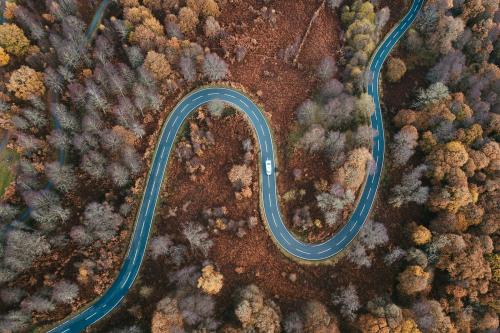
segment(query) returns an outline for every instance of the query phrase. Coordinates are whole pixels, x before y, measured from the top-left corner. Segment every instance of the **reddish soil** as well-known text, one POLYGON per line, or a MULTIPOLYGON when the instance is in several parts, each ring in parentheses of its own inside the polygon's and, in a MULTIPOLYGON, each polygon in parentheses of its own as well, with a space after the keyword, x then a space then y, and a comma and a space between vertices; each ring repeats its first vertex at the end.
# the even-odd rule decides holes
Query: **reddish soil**
MULTIPOLYGON (((261 8, 257 1, 249 1, 244 4, 227 4, 219 20, 229 31, 231 35, 236 35, 239 42, 245 44, 248 35, 254 39, 244 60, 240 63, 235 62, 231 67, 232 80, 241 83, 249 90, 260 95, 259 101, 265 110, 271 114, 271 124, 277 148, 279 173, 278 178, 279 193, 283 194, 293 189, 304 188, 307 192, 302 200, 282 204, 286 222, 291 229, 290 221, 294 210, 305 205, 311 206, 312 219, 322 219, 322 214, 314 206, 314 183, 321 179, 329 181, 331 177, 327 160, 321 156, 311 156, 296 148, 293 136, 296 132, 295 110, 305 99, 311 96, 317 84, 314 74, 314 70, 321 59, 328 55, 337 58, 342 45, 340 41, 340 24, 336 15, 329 9, 323 8, 313 24, 298 58, 298 65, 287 64, 279 55, 282 50, 304 36, 311 18, 321 2, 313 1, 314 5, 307 1, 273 2, 269 6, 277 11, 276 28, 272 28, 270 24, 257 21, 254 25, 255 15, 249 15, 245 8, 250 5, 255 9, 261 8), (299 184, 293 177, 293 169, 301 169, 305 176, 299 184)), ((317 241, 328 236, 336 230, 330 230, 326 233, 316 229, 308 241, 317 241)))

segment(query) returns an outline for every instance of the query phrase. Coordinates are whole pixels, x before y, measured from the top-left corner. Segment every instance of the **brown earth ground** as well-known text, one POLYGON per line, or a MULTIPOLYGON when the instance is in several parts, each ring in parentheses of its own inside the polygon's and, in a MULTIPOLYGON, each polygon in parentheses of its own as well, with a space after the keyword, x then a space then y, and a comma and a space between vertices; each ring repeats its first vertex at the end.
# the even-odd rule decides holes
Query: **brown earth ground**
MULTIPOLYGON (((277 28, 264 28, 253 24, 254 17, 246 8, 251 5, 255 8, 261 8, 255 0, 226 5, 219 20, 224 27, 234 27, 230 34, 239 34, 241 39, 250 36, 255 42, 243 62, 231 64, 232 80, 239 82, 260 97, 259 101, 272 116, 271 123, 277 144, 279 164, 279 190, 282 194, 296 185, 291 171, 295 168, 302 168, 309 183, 329 175, 321 173, 327 169, 320 157, 304 158, 300 151, 293 149, 294 109, 311 94, 316 82, 310 71, 325 54, 335 55, 341 44, 338 34, 339 23, 334 15, 322 13, 312 31, 299 59, 301 69, 285 63, 277 57, 278 53, 304 32, 310 17, 316 8, 307 1, 279 2, 272 4, 278 13, 277 28)), ((316 299, 330 305, 331 292, 351 282, 359 288, 362 303, 386 292, 390 294, 396 283, 397 264, 388 268, 381 259, 394 245, 376 250, 371 269, 358 269, 343 259, 334 266, 304 266, 287 259, 277 248, 266 231, 261 216, 259 225, 242 238, 226 232, 211 236, 215 242, 209 256, 224 276, 224 286, 217 300, 220 315, 229 320, 235 319, 230 315, 232 301, 231 296, 235 288, 254 282, 268 295, 274 298, 285 313, 300 306, 304 300, 316 299), (289 273, 297 274, 296 282, 290 282, 289 273)), ((180 241, 179 229, 181 225, 191 220, 200 221, 201 209, 225 205, 229 210, 228 218, 241 219, 260 215, 255 188, 252 199, 236 201, 233 189, 226 176, 231 165, 241 163, 241 141, 251 136, 251 130, 241 116, 230 116, 214 123, 215 145, 206 149, 202 162, 207 168, 202 176, 194 182, 190 180, 181 162, 175 157, 170 163, 162 203, 158 213, 154 235, 170 234, 180 241), (170 209, 183 206, 187 202, 191 202, 186 211, 173 218, 166 218, 170 209)), ((124 305, 93 328, 94 332, 101 332, 113 327, 140 322, 148 326, 157 301, 173 290, 167 277, 172 267, 149 259, 143 265, 140 277, 124 301, 124 305), (155 292, 145 300, 138 293, 143 286, 152 287, 155 292)), ((403 246, 409 240, 401 231, 401 224, 428 219, 414 207, 402 210, 393 209, 387 204, 390 188, 399 180, 386 171, 373 210, 374 219, 384 223, 388 229, 392 244, 403 246)), ((403 101, 401 92, 414 87, 417 72, 410 71, 398 85, 384 86, 386 92, 384 101, 391 113, 397 110, 403 101)), ((399 19, 394 13, 403 14, 404 10, 400 1, 386 2, 393 9, 391 23, 399 19)), ((342 323, 342 330, 350 330, 349 323, 342 323)), ((290 218, 290 210, 285 207, 285 217, 290 218)), ((254 166, 253 179, 258 176, 254 166)), ((386 170, 391 166, 387 162, 386 170)))
MULTIPOLYGON (((277 22, 275 28, 257 20, 254 25, 255 16, 246 8, 251 6, 256 9, 261 8, 258 1, 248 1, 238 4, 227 4, 219 19, 228 29, 228 33, 245 42, 247 35, 253 39, 247 55, 241 63, 235 62, 231 67, 232 80, 241 83, 248 89, 259 96, 259 102, 271 116, 271 123, 278 156, 278 185, 279 193, 283 194, 293 189, 306 189, 306 194, 303 199, 287 203, 281 202, 284 219, 292 230, 290 222, 294 209, 308 205, 314 208, 314 183, 321 179, 328 180, 332 177, 327 159, 320 155, 311 156, 296 148, 296 143, 300 129, 296 127, 295 109, 313 93, 317 83, 314 70, 322 58, 328 55, 337 58, 342 47, 340 23, 337 16, 326 8, 323 8, 314 23, 299 55, 297 65, 284 62, 279 56, 280 52, 302 38, 314 13, 320 5, 321 1, 288 1, 274 2, 270 5, 277 12, 277 22), (302 169, 303 177, 298 183, 293 176, 293 169, 302 169), (246 27, 241 31, 241 27, 246 27)), ((307 241, 319 241, 335 231, 330 229, 326 234, 320 230, 315 230, 307 241)), ((311 209, 312 219, 322 219, 322 214, 316 209, 311 209)))

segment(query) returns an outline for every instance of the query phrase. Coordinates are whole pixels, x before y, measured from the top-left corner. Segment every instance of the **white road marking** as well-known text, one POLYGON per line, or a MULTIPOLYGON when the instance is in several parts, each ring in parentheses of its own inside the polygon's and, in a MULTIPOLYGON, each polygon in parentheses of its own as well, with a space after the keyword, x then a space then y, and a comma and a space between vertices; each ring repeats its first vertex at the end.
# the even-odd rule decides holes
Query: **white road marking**
POLYGON ((267 154, 268 150, 268 146, 267 141, 264 141, 265 145, 265 151, 267 154))
POLYGON ((273 221, 276 227, 277 227, 277 223, 275 218, 274 213, 271 213, 273 221))
POLYGON ((347 237, 347 235, 345 235, 340 241, 340 243, 344 241, 347 237))
POLYGON ((360 212, 360 213, 364 213, 363 212, 365 208, 366 204, 363 204, 362 208, 360 212))
POLYGON ((64 330, 61 332, 63 333, 67 332, 71 329, 68 328, 64 330))
POLYGON ((203 97, 203 95, 199 96, 195 98, 193 98, 193 101, 195 101, 203 97))
POLYGON ((84 319, 87 320, 88 320, 96 315, 96 313, 94 313, 89 316, 84 319))
POLYGON ((219 93, 208 93, 207 96, 210 96, 219 95, 219 93))
POLYGON ((353 224, 349 230, 351 233, 353 229, 354 229, 356 225, 356 223, 353 223, 353 224))
POLYGON ((370 186, 367 196, 368 197, 369 197, 371 193, 372 189, 370 186))
POLYGON ((380 142, 381 141, 377 140, 377 150, 380 150, 380 142))
POLYGON ((319 252, 318 253, 318 254, 322 254, 332 249, 330 248, 323 250, 319 252))
POLYGON ((244 105, 245 105, 245 107, 249 108, 249 105, 245 102, 243 101, 245 100, 239 99, 240 102, 244 105))
POLYGON ((294 248, 296 249, 296 251, 309 255, 311 254, 311 253, 304 251, 298 248, 294 248))

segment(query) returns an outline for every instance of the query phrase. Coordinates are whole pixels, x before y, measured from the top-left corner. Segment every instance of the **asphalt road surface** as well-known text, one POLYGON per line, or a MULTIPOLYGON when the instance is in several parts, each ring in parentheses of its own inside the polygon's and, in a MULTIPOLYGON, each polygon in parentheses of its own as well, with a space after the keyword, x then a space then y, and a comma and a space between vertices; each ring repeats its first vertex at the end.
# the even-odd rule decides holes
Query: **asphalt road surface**
POLYGON ((273 147, 272 134, 265 116, 253 102, 241 92, 230 88, 210 87, 196 90, 184 97, 171 113, 164 125, 156 148, 128 251, 118 276, 112 286, 98 299, 86 309, 63 322, 48 332, 55 333, 79 332, 96 322, 115 308, 128 292, 138 274, 145 253, 158 199, 164 179, 166 166, 175 142, 176 135, 189 114, 200 106, 211 101, 223 101, 237 108, 247 116, 256 132, 260 148, 261 180, 261 201, 269 229, 277 244, 285 251, 291 255, 307 261, 317 261, 327 259, 341 251, 354 239, 366 220, 374 201, 381 175, 384 155, 384 134, 379 96, 378 82, 381 68, 392 48, 399 40, 414 20, 423 4, 423 0, 414 0, 409 11, 378 47, 369 65, 370 73, 368 77, 367 90, 374 100, 375 111, 371 118, 371 124, 378 134, 374 137, 373 156, 375 167, 368 176, 359 202, 348 222, 340 231, 327 241, 319 244, 307 244, 296 239, 288 230, 281 217, 279 209, 275 170, 268 176, 265 169, 265 161, 270 159, 274 170, 276 157, 273 147))

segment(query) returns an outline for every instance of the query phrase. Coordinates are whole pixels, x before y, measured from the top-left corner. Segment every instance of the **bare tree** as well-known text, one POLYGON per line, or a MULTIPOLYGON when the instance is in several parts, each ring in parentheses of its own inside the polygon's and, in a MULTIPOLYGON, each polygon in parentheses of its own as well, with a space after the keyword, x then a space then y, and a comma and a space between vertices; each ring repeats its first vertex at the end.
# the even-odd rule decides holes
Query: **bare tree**
POLYGON ((78 295, 78 291, 79 289, 77 285, 64 280, 61 280, 54 285, 52 292, 52 298, 56 303, 71 304, 78 295))
POLYGON ((206 54, 203 64, 203 72, 205 77, 211 81, 217 81, 225 79, 229 74, 228 66, 218 55, 214 53, 206 54))
POLYGON ((393 195, 389 199, 389 203, 395 207, 400 207, 408 203, 413 202, 419 204, 423 204, 427 201, 429 194, 429 187, 423 185, 421 178, 428 169, 426 165, 419 165, 409 173, 404 174, 401 181, 401 184, 394 187, 392 191, 393 195))
POLYGON ((173 243, 168 235, 164 235, 166 236, 158 236, 153 238, 150 243, 150 249, 152 258, 156 260, 159 256, 163 256, 169 254, 171 246, 173 245, 173 243))
POLYGON ((67 193, 74 189, 77 184, 76 176, 73 169, 71 165, 67 164, 62 165, 59 161, 55 161, 50 163, 46 164, 45 169, 46 174, 48 178, 54 185, 56 189, 62 192, 67 193))
POLYGON ((184 236, 185 236, 194 251, 199 251, 203 256, 207 256, 209 251, 213 244, 213 241, 209 237, 209 235, 203 226, 194 222, 190 222, 186 225, 185 225, 182 231, 184 236))
POLYGON ((357 312, 361 307, 360 301, 355 287, 351 283, 346 287, 340 288, 336 293, 332 295, 332 304, 340 306, 340 311, 343 316, 352 321, 357 317, 357 312))
POLYGON ((316 73, 317 76, 320 80, 325 81, 329 80, 335 75, 337 71, 337 68, 334 57, 328 56, 323 58, 317 68, 316 73))

